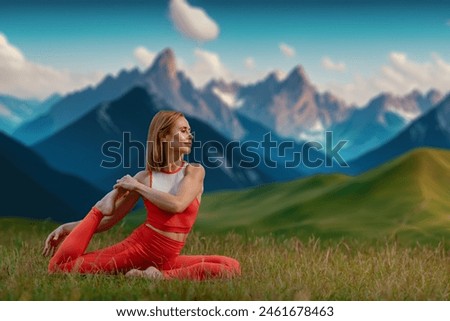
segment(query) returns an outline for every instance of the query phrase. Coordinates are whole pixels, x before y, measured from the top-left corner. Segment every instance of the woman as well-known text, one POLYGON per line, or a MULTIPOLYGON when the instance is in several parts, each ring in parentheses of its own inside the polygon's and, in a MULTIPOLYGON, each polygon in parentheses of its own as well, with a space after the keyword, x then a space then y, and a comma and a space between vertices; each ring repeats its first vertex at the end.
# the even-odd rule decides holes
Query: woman
POLYGON ((188 121, 180 112, 162 111, 157 113, 150 124, 147 142, 147 169, 138 173, 133 177, 127 175, 117 180, 113 190, 95 205, 83 220, 62 225, 52 232, 47 238, 43 252, 45 256, 55 253, 51 259, 48 268, 50 273, 59 271, 85 273, 125 273, 129 276, 142 276, 153 278, 202 280, 206 278, 229 278, 240 274, 240 265, 235 259, 216 255, 204 256, 192 256, 180 255, 186 239, 195 221, 200 204, 205 173, 204 168, 199 165, 189 164, 183 161, 183 156, 191 151, 192 137, 188 121), (94 233, 109 229, 122 219, 134 206, 141 196, 147 211, 147 220, 133 231, 131 235, 118 244, 88 253, 84 253, 94 233))

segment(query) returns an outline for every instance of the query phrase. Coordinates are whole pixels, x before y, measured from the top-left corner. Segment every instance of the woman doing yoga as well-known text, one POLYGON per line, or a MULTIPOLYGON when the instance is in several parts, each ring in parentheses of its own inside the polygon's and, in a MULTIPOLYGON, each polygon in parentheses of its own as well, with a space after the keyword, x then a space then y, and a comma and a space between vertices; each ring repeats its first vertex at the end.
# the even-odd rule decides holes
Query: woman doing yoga
POLYGON ((152 278, 202 280, 208 278, 230 278, 240 274, 240 263, 232 258, 216 255, 180 255, 186 239, 196 219, 202 195, 205 170, 201 165, 186 163, 182 157, 191 152, 192 138, 188 121, 180 112, 162 111, 157 113, 150 124, 147 142, 147 169, 138 173, 133 177, 127 175, 118 180, 111 191, 93 207, 83 220, 64 224, 55 229, 46 239, 43 252, 45 256, 53 254, 48 267, 48 272, 105 273, 125 273, 129 276, 142 276, 152 278), (85 253, 87 247, 94 233, 108 230, 123 218, 134 206, 141 196, 147 211, 146 221, 138 227, 122 242, 103 249, 85 253))

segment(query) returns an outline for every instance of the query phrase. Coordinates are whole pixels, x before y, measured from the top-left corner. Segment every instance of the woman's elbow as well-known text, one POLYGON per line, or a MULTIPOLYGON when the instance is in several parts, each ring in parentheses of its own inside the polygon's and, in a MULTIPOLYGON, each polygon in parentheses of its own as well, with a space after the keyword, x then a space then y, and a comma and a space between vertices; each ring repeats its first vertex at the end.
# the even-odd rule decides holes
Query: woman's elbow
POLYGON ((167 210, 172 213, 178 213, 183 212, 186 208, 187 207, 182 201, 178 200, 174 200, 170 205, 168 209, 167 210))

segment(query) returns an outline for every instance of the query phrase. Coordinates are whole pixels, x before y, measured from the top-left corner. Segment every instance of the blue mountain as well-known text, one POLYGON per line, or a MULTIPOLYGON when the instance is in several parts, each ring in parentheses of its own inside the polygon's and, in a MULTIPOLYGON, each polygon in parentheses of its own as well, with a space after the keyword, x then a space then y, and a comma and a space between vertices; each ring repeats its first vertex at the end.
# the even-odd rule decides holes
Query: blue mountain
POLYGON ((55 94, 42 101, 31 99, 32 100, 22 99, 7 95, 0 95, 0 130, 10 135, 20 126, 24 123, 32 120, 39 116, 47 113, 52 105, 56 103, 61 98, 59 95, 55 94))
POLYGON ((79 91, 70 94, 64 97, 58 102, 52 106, 49 112, 20 126, 13 134, 16 139, 27 145, 31 145, 51 135, 86 114, 99 103, 117 98, 134 86, 137 76, 141 73, 136 69, 129 71, 122 71, 117 77, 107 76, 97 87, 88 87, 79 91))
POLYGON ((350 166, 346 173, 353 174, 358 174, 366 171, 395 158, 398 156, 418 147, 430 147, 446 149, 450 149, 450 95, 447 95, 440 103, 425 114, 413 122, 405 129, 395 137, 383 145, 350 162, 350 166))
POLYGON ((414 91, 407 95, 400 97, 385 93, 381 94, 369 101, 366 106, 359 108, 353 109, 349 116, 344 121, 335 123, 329 128, 333 133, 336 139, 348 141, 343 150, 342 154, 347 160, 354 159, 377 147, 382 145, 392 139, 404 129, 413 121, 428 111, 442 99, 442 95, 438 92, 434 90, 430 90, 427 94, 422 94, 418 91, 414 91))
POLYGON ((83 180, 68 174, 64 174, 51 168, 42 158, 25 146, 5 135, 0 133, 0 175, 3 180, 1 217, 23 217, 39 219, 45 219, 49 218, 55 221, 63 222, 82 218, 103 194, 99 189, 95 188, 83 180))

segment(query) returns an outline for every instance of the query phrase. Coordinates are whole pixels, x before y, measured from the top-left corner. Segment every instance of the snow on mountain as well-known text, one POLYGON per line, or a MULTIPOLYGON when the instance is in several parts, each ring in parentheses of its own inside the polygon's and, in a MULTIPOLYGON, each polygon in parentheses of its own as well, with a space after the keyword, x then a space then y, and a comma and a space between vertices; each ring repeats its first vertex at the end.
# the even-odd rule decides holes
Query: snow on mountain
POLYGON ((273 129, 281 135, 298 139, 309 139, 311 135, 317 140, 319 130, 326 129, 334 123, 345 119, 352 107, 347 105, 341 100, 329 93, 319 93, 311 83, 304 70, 301 66, 296 66, 282 81, 276 73, 271 73, 263 80, 253 85, 246 86, 241 89, 239 93, 239 99, 243 99, 243 103, 238 112, 251 118, 259 121, 264 125, 273 129))
POLYGON ((337 139, 348 141, 341 153, 349 160, 360 156, 372 149, 380 146, 396 135, 414 120, 428 111, 442 99, 442 95, 434 91, 424 94, 414 91, 403 97, 385 93, 373 98, 365 107, 354 109, 345 121, 335 124, 330 128, 337 139))
POLYGON ((49 108, 60 99, 60 96, 55 94, 43 101, 33 100, 25 100, 10 96, 0 96, 0 130, 10 135, 22 124, 48 112, 49 108))
POLYGON ((217 87, 212 88, 213 92, 213 93, 217 95, 228 107, 233 108, 237 108, 241 107, 244 103, 243 99, 238 99, 236 93, 231 92, 227 92, 221 91, 222 90, 217 87))

